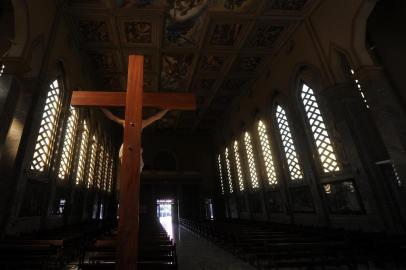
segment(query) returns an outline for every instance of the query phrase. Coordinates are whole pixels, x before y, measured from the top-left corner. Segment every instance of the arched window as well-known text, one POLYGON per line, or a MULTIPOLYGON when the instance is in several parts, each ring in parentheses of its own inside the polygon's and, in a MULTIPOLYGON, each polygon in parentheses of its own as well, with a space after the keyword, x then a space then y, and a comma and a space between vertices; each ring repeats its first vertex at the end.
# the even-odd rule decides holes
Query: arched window
POLYGON ((313 90, 304 83, 302 86, 301 96, 306 114, 315 143, 322 167, 324 172, 327 173, 336 172, 340 171, 340 167, 337 161, 337 159, 328 133, 320 110, 313 90))
POLYGON ((226 165, 227 173, 227 174, 229 185, 229 189, 230 193, 234 193, 233 192, 232 178, 231 171, 229 155, 229 152, 227 147, 225 150, 226 165))
POLYGON ((359 79, 356 79, 354 70, 352 69, 350 69, 351 74, 357 88, 358 92, 361 97, 361 98, 363 101, 367 109, 371 108, 370 107, 367 100, 364 92, 358 80, 359 79))
POLYGON ((292 135, 290 129, 286 113, 284 109, 279 105, 278 105, 276 109, 276 118, 285 154, 286 159, 288 166, 291 180, 297 181, 303 179, 303 172, 299 162, 298 155, 296 151, 292 135))
POLYGON ((93 183, 95 175, 96 155, 97 153, 97 140, 95 136, 93 136, 92 141, 92 143, 90 153, 90 161, 89 165, 88 174, 87 188, 91 188, 93 185, 93 183))
POLYGON ((34 150, 33 158, 32 159, 30 169, 34 171, 40 172, 44 172, 49 165, 51 158, 53 147, 57 132, 58 123, 61 110, 61 98, 62 94, 60 89, 58 80, 54 80, 50 85, 50 88, 48 92, 47 96, 40 126, 34 150))
POLYGON ((276 185, 278 182, 274 165, 271 148, 270 141, 267 131, 266 125, 260 120, 257 125, 258 133, 259 138, 262 152, 265 170, 266 170, 268 183, 271 185, 276 185))
POLYGON ((236 140, 234 143, 234 149, 235 163, 237 171, 238 181, 239 186, 239 190, 242 191, 244 190, 244 179, 243 177, 241 165, 239 153, 238 141, 236 140))
POLYGON ((72 162, 75 140, 76 131, 78 123, 78 114, 76 109, 70 106, 70 114, 68 118, 68 121, 65 134, 61 158, 58 171, 58 179, 64 180, 66 176, 70 171, 72 162))
POLYGON ((218 169, 220 182, 221 188, 221 194, 224 194, 224 188, 223 179, 222 170, 221 159, 221 155, 219 154, 217 159, 218 165, 218 169))
POLYGON ((255 188, 259 188, 259 183, 256 170, 256 166, 255 161, 252 144, 251 137, 248 132, 245 132, 244 139, 245 146, 248 164, 249 171, 251 180, 252 188, 257 189, 255 188))
POLYGON ((88 146, 89 132, 88 126, 86 120, 84 120, 83 123, 83 129, 81 133, 81 139, 79 151, 79 157, 77 165, 76 173, 76 177, 75 181, 76 185, 80 184, 83 180, 84 176, 86 161, 87 150, 88 146))

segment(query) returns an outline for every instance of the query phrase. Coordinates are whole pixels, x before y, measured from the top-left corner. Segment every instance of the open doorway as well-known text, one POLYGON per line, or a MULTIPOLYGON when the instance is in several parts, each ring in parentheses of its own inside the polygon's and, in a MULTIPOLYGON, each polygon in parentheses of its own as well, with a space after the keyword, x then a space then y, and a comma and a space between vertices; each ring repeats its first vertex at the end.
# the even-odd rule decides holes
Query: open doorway
POLYGON ((161 224, 169 235, 170 239, 173 239, 173 215, 174 211, 173 210, 174 200, 172 199, 158 199, 157 202, 157 217, 158 217, 161 224))

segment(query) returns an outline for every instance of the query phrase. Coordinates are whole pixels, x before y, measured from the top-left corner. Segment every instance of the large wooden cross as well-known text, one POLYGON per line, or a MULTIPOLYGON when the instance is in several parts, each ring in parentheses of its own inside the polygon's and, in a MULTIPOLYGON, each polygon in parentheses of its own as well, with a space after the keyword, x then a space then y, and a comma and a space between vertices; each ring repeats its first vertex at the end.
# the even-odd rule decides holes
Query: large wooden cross
POLYGON ((96 106, 105 107, 112 106, 114 107, 125 106, 125 119, 123 156, 121 168, 119 204, 119 231, 117 245, 117 265, 116 269, 123 270, 137 270, 138 239, 139 217, 140 162, 141 136, 142 110, 143 106, 174 110, 193 110, 197 107, 195 98, 192 94, 182 93, 143 93, 143 69, 144 57, 137 55, 130 55, 129 59, 127 88, 127 92, 119 92, 73 91, 71 105, 76 106, 96 106))

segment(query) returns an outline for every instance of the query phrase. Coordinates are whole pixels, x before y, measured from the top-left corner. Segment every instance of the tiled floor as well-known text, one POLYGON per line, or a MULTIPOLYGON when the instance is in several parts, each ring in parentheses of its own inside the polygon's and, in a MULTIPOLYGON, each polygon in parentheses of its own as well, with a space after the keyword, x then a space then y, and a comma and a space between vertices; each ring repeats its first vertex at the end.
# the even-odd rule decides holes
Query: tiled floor
POLYGON ((174 227, 175 233, 174 233, 177 246, 178 264, 178 270, 252 270, 256 269, 220 248, 211 242, 181 227, 174 227))

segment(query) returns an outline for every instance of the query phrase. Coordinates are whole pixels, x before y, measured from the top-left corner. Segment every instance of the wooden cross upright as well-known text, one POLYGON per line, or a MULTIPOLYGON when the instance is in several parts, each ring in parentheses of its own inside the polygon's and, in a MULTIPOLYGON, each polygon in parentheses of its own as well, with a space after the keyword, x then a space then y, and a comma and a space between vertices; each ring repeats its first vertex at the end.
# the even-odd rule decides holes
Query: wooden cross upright
POLYGON ((113 106, 117 107, 121 106, 125 106, 125 119, 123 155, 121 170, 120 184, 119 209, 119 232, 117 244, 117 265, 116 269, 123 270, 137 270, 139 215, 140 164, 141 137, 142 107, 155 107, 163 109, 176 110, 196 110, 196 100, 194 95, 186 93, 143 93, 143 71, 144 57, 137 55, 130 55, 129 59, 127 87, 127 92, 119 92, 73 91, 71 102, 71 106, 95 106, 106 107, 113 106))

